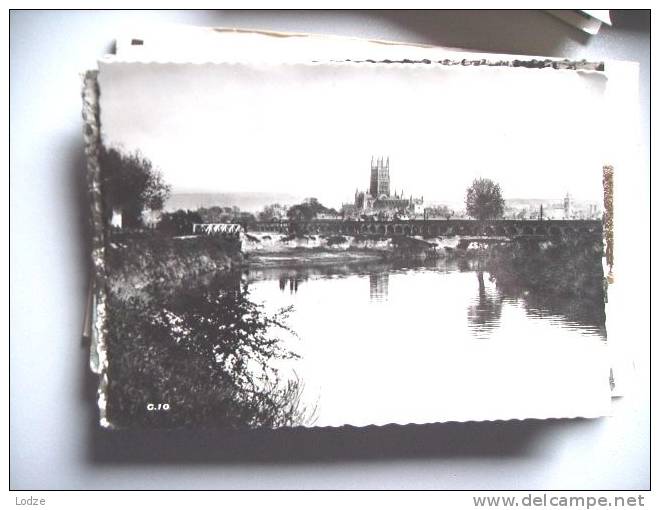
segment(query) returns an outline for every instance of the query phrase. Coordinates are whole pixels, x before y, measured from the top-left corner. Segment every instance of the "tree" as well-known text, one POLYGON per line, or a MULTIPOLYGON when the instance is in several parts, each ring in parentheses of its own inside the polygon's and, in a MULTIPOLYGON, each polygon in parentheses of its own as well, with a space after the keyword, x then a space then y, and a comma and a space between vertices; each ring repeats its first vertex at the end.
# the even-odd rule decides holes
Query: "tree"
POLYGON ((202 223, 229 223, 233 216, 232 212, 230 207, 213 206, 206 208, 203 207, 198 209, 197 212, 202 219, 202 223))
POLYGON ((158 230, 170 235, 191 235, 194 223, 203 223, 203 220, 198 212, 187 210, 178 210, 171 213, 164 213, 158 225, 158 230))
POLYGON ((336 210, 331 208, 328 208, 323 205, 315 198, 308 198, 303 203, 294 205, 287 210, 287 215, 290 220, 297 221, 309 221, 317 217, 318 213, 325 213, 338 214, 336 210))
POLYGON ((287 211, 286 207, 278 203, 274 203, 276 204, 271 204, 264 207, 263 210, 258 213, 258 217, 259 221, 278 221, 286 217, 286 213, 287 211))
POLYGON ((100 151, 99 160, 101 172, 101 183, 104 202, 105 215, 109 219, 114 211, 121 212, 123 225, 130 227, 141 226, 141 217, 143 209, 161 210, 172 188, 165 183, 159 170, 153 167, 151 161, 144 157, 139 152, 124 154, 114 148, 104 149, 100 151))
POLYGON ((499 184, 497 184, 489 179, 482 178, 474 180, 472 184, 467 190, 465 202, 467 214, 473 218, 481 220, 498 218, 502 217, 504 210, 504 201, 499 184))
POLYGON ((443 218, 450 219, 453 213, 446 205, 441 205, 437 206, 427 207, 425 211, 427 218, 443 218))

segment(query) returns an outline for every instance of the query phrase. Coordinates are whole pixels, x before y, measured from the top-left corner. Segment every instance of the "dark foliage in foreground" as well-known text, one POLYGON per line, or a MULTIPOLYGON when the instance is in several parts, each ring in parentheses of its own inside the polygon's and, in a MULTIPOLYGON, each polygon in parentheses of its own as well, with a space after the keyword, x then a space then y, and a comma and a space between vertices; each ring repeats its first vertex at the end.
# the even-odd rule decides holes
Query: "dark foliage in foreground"
POLYGON ((187 426, 206 427, 275 427, 300 424, 314 418, 309 411, 300 406, 302 383, 295 378, 282 377, 276 366, 296 357, 283 344, 284 337, 292 337, 286 322, 289 310, 269 313, 251 299, 247 285, 241 282, 241 273, 231 269, 241 258, 233 247, 207 237, 173 239, 154 234, 134 238, 114 237, 107 247, 108 289, 108 325, 107 342, 109 359, 107 417, 112 425, 118 427, 166 428, 187 426), (149 404, 168 404, 169 410, 148 410, 149 404))
POLYGON ((110 359, 108 417, 113 426, 179 427, 184 426, 233 427, 277 427, 301 424, 307 417, 299 402, 302 386, 298 380, 283 380, 276 367, 277 361, 295 358, 295 354, 283 347, 281 333, 290 333, 285 322, 290 309, 269 315, 257 304, 250 300, 247 287, 239 282, 235 288, 213 286, 201 292, 187 292, 168 302, 148 305, 136 298, 127 301, 113 300, 110 304, 110 332, 109 353, 110 359), (149 410, 149 404, 167 403, 169 410, 149 410))

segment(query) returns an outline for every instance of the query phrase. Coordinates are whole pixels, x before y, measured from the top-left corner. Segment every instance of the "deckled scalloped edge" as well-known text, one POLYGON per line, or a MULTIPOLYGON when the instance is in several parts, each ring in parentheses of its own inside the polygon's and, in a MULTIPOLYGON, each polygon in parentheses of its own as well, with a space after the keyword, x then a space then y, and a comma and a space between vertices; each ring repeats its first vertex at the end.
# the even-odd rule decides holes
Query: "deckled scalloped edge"
POLYGON ((106 63, 174 64, 182 65, 191 64, 195 65, 216 64, 223 64, 252 65, 263 64, 276 66, 281 65, 327 65, 348 64, 423 65, 475 67, 481 66, 488 67, 506 67, 536 69, 546 69, 605 72, 605 61, 595 61, 545 58, 541 59, 534 58, 526 59, 504 59, 492 60, 484 58, 469 58, 459 59, 455 58, 435 59, 338 59, 287 61, 276 62, 212 60, 172 60, 127 58, 118 59, 113 55, 107 55, 99 61, 106 63))
POLYGON ((87 166, 87 181, 90 198, 90 219, 92 226, 92 248, 91 253, 92 269, 92 314, 90 356, 90 369, 99 376, 99 383, 97 394, 100 424, 105 427, 109 426, 106 415, 107 366, 106 335, 106 278, 105 255, 99 153, 101 144, 100 130, 98 70, 84 72, 82 87, 82 103, 83 135, 87 166))
POLYGON ((184 425, 169 427, 140 427, 132 428, 128 427, 120 430, 164 432, 173 433, 185 431, 193 431, 202 433, 224 431, 243 433, 260 432, 295 431, 329 431, 352 430, 368 431, 373 429, 394 428, 463 425, 498 424, 508 424, 514 422, 557 422, 579 420, 596 420, 614 416, 614 407, 610 404, 607 409, 600 412, 559 415, 553 414, 542 416, 521 417, 517 415, 497 418, 473 417, 465 420, 457 419, 434 421, 387 421, 365 424, 366 425, 348 423, 329 425, 287 425, 276 427, 220 427, 205 423, 184 425))
POLYGON ((603 175, 602 179, 603 185, 603 201, 604 211, 603 224, 605 247, 605 253, 606 263, 608 267, 607 282, 610 284, 614 282, 614 274, 613 272, 614 260, 614 168, 610 164, 603 166, 603 175))
POLYGON ((519 67, 536 69, 547 68, 567 70, 590 71, 605 71, 605 63, 602 61, 573 60, 565 59, 561 60, 549 59, 535 59, 491 60, 483 58, 484 59, 445 59, 439 60, 423 59, 417 60, 407 59, 393 60, 389 59, 375 60, 371 59, 359 60, 346 59, 342 60, 329 60, 324 62, 335 63, 349 62, 358 63, 367 63, 371 64, 375 63, 390 64, 437 64, 445 66, 456 66, 519 67))

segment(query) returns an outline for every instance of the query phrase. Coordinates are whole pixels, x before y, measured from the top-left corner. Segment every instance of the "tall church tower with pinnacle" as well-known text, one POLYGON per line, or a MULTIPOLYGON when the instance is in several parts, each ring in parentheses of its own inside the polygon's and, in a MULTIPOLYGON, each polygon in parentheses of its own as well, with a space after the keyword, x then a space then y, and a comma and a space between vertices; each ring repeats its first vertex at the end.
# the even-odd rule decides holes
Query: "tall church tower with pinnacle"
POLYGON ((377 199, 381 197, 389 197, 390 195, 389 157, 389 155, 385 161, 383 157, 376 158, 375 162, 372 156, 371 165, 371 172, 369 193, 373 197, 377 199))

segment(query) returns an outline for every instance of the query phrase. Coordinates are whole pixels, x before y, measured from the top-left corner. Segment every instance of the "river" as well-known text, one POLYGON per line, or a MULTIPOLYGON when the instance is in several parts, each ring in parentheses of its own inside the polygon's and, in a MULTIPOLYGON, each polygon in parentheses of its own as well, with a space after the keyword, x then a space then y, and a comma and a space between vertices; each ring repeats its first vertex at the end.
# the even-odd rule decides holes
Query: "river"
MULTIPOLYGON (((199 272, 200 250, 191 251, 196 258, 184 257, 187 245, 181 244, 179 269, 190 267, 188 278, 148 278, 149 286, 139 287, 134 272, 116 273, 117 284, 108 286, 108 340, 109 374, 107 411, 111 423, 119 427, 177 427, 181 426, 250 427, 374 425, 498 419, 601 416, 609 412, 610 399, 601 243, 564 241, 507 243, 472 253, 456 253, 423 262, 389 257, 371 250, 294 250, 253 254, 232 269, 218 268, 210 274, 199 272), (150 413, 149 403, 167 403, 168 412, 150 413)), ((163 268, 154 262, 151 274, 163 268)))
POLYGON ((299 355, 298 359, 281 362, 281 370, 302 382, 301 406, 314 411, 311 420, 317 426, 359 425, 505 418, 581 416, 598 415, 607 405, 606 379, 609 373, 605 354, 606 335, 602 293, 581 291, 576 294, 541 291, 509 277, 508 273, 474 261, 440 260, 420 265, 400 263, 371 263, 305 268, 256 267, 246 272, 251 298, 264 304, 269 313, 288 306, 293 310, 287 322, 296 335, 287 336, 287 347, 299 355))

